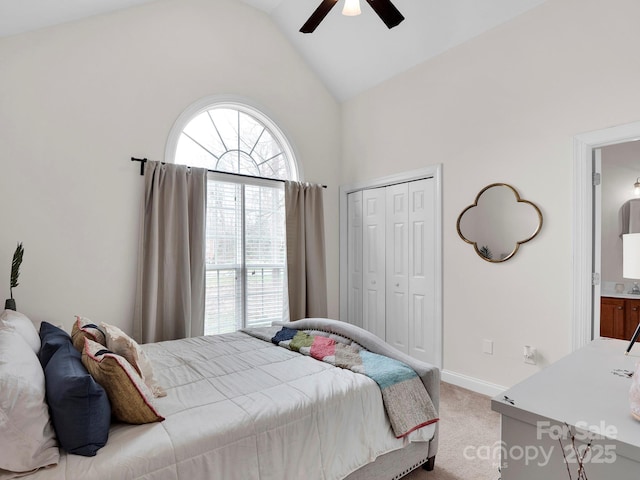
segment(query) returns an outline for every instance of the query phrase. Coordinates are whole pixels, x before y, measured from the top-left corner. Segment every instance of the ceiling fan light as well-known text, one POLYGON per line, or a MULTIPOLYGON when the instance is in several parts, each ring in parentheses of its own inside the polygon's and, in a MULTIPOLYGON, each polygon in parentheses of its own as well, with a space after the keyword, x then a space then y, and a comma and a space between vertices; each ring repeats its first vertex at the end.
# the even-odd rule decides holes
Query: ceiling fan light
POLYGON ((345 3, 342 12, 343 15, 348 16, 356 16, 361 14, 360 4, 359 0, 345 0, 345 3))

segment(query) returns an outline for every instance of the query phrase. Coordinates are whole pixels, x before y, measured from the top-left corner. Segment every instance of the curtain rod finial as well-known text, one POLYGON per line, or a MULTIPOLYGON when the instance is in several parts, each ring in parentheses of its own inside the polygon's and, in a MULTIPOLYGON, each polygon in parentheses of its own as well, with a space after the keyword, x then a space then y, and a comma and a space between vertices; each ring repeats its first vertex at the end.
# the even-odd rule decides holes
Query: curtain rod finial
POLYGON ((149 160, 146 158, 142 158, 142 159, 131 156, 131 161, 136 161, 140 162, 140 175, 142 176, 144 175, 145 165, 145 163, 149 160))

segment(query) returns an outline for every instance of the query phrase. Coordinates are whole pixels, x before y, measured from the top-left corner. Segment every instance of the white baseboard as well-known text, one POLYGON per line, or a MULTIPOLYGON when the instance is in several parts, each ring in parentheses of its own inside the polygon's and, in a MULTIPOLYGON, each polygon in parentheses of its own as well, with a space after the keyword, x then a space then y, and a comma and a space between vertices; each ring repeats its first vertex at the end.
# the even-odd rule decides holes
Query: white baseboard
POLYGON ((441 373, 441 377, 442 381, 485 395, 492 397, 499 395, 508 389, 506 387, 488 382, 479 379, 454 372, 443 370, 441 373))

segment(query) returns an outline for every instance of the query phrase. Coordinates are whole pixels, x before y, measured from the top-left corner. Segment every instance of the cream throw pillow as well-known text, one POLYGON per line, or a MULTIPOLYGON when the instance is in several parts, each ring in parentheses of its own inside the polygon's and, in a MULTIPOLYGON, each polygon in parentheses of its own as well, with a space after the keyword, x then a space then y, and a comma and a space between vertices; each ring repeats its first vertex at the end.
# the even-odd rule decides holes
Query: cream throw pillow
POLYGON ((12 472, 30 472, 43 467, 57 464, 59 460, 59 451, 45 398, 45 377, 37 356, 16 329, 4 326, 0 331, 0 478, 13 478, 12 472))
POLYGON ((85 346, 82 353, 82 362, 93 377, 106 391, 110 402, 113 416, 119 420, 127 423, 136 424, 150 423, 164 420, 153 405, 153 395, 136 371, 125 358, 107 350, 101 345, 89 339, 85 339, 85 346))
POLYGON ((147 386, 152 390, 154 397, 162 397, 167 395, 164 390, 155 379, 152 364, 138 343, 123 332, 120 328, 104 323, 100 325, 106 336, 106 345, 107 349, 125 358, 138 372, 147 386))

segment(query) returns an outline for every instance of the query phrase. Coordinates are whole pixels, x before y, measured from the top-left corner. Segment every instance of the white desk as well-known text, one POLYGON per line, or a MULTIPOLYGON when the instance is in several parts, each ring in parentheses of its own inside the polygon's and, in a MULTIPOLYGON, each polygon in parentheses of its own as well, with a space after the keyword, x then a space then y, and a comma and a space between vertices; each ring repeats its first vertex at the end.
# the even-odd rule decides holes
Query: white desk
MULTIPOLYGON (((501 414, 502 456, 502 480, 570 479, 562 453, 561 440, 569 459, 573 460, 570 438, 564 436, 561 430, 566 422, 577 435, 577 447, 587 442, 588 430, 595 426, 604 434, 593 440, 589 457, 584 463, 587 480, 638 480, 640 476, 640 423, 630 415, 628 394, 632 379, 625 376, 614 375, 613 370, 625 370, 633 372, 640 357, 640 345, 636 345, 629 356, 624 355, 628 342, 620 340, 598 339, 523 381, 492 400, 492 409, 501 414), (513 401, 513 405, 503 399, 505 395, 513 401)), ((577 463, 569 463, 572 478, 577 480, 577 463)))

